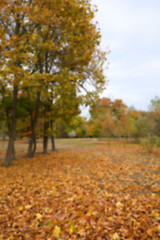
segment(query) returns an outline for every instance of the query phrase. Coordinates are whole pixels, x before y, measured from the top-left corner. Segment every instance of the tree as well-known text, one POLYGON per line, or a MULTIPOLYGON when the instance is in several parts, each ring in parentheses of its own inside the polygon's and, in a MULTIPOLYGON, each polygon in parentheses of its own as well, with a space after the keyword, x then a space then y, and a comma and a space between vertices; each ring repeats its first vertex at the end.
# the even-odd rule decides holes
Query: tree
POLYGON ((29 27, 29 17, 32 13, 31 8, 31 1, 21 0, 14 1, 10 0, 2 1, 0 3, 0 49, 1 59, 0 63, 1 67, 0 76, 0 84, 6 88, 10 88, 12 92, 12 116, 10 136, 9 142, 4 163, 4 166, 9 166, 11 161, 14 157, 14 143, 16 136, 16 123, 17 117, 16 115, 17 99, 19 87, 22 83, 23 80, 27 77, 28 73, 27 69, 25 67, 27 63, 27 59, 29 58, 28 48, 29 50, 29 39, 31 32, 34 28, 33 29, 29 27))
POLYGON ((74 117, 73 117, 69 124, 66 127, 66 131, 70 137, 71 136, 78 137, 78 138, 85 137, 86 133, 86 123, 87 123, 86 119, 81 116, 76 116, 74 117))
POLYGON ((101 98, 94 102, 90 110, 91 116, 91 120, 93 127, 94 132, 94 136, 100 137, 101 136, 106 137, 125 136, 125 126, 127 119, 126 113, 127 111, 127 106, 119 99, 114 100, 116 101, 111 101, 111 99, 107 98, 101 98))
MULTIPOLYGON (((53 96, 60 99, 64 98, 62 94, 67 91, 72 86, 71 91, 77 94, 83 89, 88 92, 87 88, 88 84, 94 85, 97 92, 102 90, 105 80, 103 73, 103 65, 105 58, 105 54, 99 50, 100 37, 100 33, 93 21, 95 9, 91 7, 90 1, 86 0, 77 1, 73 0, 58 1, 56 0, 19 0, 15 1, 9 0, 1 1, 0 6, 1 11, 0 20, 0 45, 1 63, 0 81, 6 88, 10 87, 12 91, 12 112, 11 131, 9 143, 4 165, 8 167, 13 156, 14 143, 16 136, 17 105, 18 91, 25 90, 28 97, 28 101, 35 98, 35 110, 30 112, 31 128, 31 134, 28 151, 28 156, 31 157, 34 155, 36 147, 36 133, 35 131, 38 120, 39 110, 43 91, 43 99, 47 99, 44 105, 44 112, 48 118, 47 112, 50 112, 51 106, 54 101, 53 96), (49 93, 54 92, 54 94, 49 93)), ((47 132, 49 122, 45 120, 46 125, 45 132, 47 132)), ((89 92, 87 98, 93 95, 89 92)))
POLYGON ((152 133, 155 135, 160 136, 160 99, 157 95, 155 98, 151 100, 151 103, 149 108, 150 110, 150 118, 152 121, 152 133))

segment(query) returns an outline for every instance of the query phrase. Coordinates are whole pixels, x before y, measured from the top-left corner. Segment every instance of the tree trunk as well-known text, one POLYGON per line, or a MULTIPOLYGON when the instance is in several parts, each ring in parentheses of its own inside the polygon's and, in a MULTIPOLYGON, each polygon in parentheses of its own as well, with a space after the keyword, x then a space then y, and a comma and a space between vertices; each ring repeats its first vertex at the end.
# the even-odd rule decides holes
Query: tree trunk
MULTIPOLYGON (((18 93, 18 86, 14 86, 13 84, 13 93, 12 110, 12 120, 11 125, 10 136, 8 144, 8 146, 4 162, 3 166, 4 165, 5 167, 9 167, 10 165, 11 160, 15 160, 15 151, 14 144, 16 137, 16 116, 17 101, 18 93)), ((19 14, 17 14, 17 18, 15 28, 15 32, 13 33, 19 36, 20 34, 21 23, 19 18, 19 14)), ((14 64, 19 67, 20 67, 20 63, 18 59, 14 64)), ((15 78, 16 80, 16 76, 14 76, 15 78)))
POLYGON ((16 160, 15 153, 15 147, 13 143, 12 148, 12 156, 11 160, 16 160))
POLYGON ((47 154, 48 144, 48 136, 44 136, 43 139, 43 153, 46 154, 47 154))
POLYGON ((13 88, 13 97, 12 114, 12 119, 10 135, 8 146, 4 162, 3 166, 4 165, 5 167, 9 167, 10 165, 11 160, 14 160, 15 158, 14 144, 16 136, 16 112, 17 100, 18 88, 19 87, 15 86, 13 88))
POLYGON ((51 128, 52 132, 51 141, 51 150, 53 151, 57 150, 55 148, 55 141, 53 133, 53 120, 51 120, 51 128))
POLYGON ((47 131, 49 127, 49 121, 45 122, 44 123, 44 129, 43 144, 43 153, 46 154, 48 149, 48 135, 47 131))
POLYGON ((40 98, 40 91, 37 92, 36 107, 34 117, 33 116, 33 112, 31 115, 31 136, 29 142, 28 152, 27 157, 31 157, 30 158, 34 157, 35 151, 36 153, 36 137, 35 130, 37 123, 39 110, 40 98))
POLYGON ((29 144, 27 157, 31 158, 35 156, 34 155, 36 150, 36 140, 35 131, 32 129, 31 137, 29 141, 29 144))
POLYGON ((55 145, 55 139, 53 135, 51 137, 51 144, 52 148, 51 146, 51 151, 55 151, 56 150, 55 145))

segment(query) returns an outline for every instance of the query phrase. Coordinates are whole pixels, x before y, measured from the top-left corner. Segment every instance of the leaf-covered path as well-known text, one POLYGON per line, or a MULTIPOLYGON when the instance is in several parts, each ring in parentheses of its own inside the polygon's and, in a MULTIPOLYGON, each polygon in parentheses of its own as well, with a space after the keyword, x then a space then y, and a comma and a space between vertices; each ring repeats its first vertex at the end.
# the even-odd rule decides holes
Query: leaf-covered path
POLYGON ((96 240, 109 239, 117 240, 126 239, 135 239, 139 240, 160 239, 160 155, 152 154, 148 155, 142 152, 138 146, 133 146, 113 145, 109 146, 97 144, 94 146, 68 149, 62 150, 45 155, 38 155, 32 159, 19 159, 9 168, 0 168, 0 239, 20 239, 37 240, 42 239, 46 240, 59 239, 65 240, 72 239, 96 240))

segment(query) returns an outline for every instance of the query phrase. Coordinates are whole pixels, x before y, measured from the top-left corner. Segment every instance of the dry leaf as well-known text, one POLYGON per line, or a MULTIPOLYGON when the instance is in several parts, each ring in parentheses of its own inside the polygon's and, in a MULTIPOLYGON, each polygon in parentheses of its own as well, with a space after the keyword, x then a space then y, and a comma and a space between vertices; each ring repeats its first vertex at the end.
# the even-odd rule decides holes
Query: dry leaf
POLYGON ((60 233, 61 231, 59 226, 55 226, 54 230, 53 231, 54 237, 55 235, 58 239, 60 235, 60 233))

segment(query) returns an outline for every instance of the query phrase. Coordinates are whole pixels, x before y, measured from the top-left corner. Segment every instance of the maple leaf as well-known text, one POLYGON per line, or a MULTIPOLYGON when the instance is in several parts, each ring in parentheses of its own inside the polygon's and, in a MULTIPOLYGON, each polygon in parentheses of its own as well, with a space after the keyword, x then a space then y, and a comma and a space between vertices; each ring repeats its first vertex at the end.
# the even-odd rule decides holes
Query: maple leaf
POLYGON ((41 220, 43 216, 39 213, 37 213, 36 216, 37 219, 40 220, 41 220))
POLYGON ((117 202, 116 205, 117 208, 120 209, 124 206, 123 205, 121 202, 117 202))
POLYGON ((20 210, 18 211, 23 211, 24 207, 22 206, 21 205, 18 209, 20 210))
POLYGON ((120 239, 118 233, 114 233, 112 237, 112 240, 119 240, 120 239))
POLYGON ((76 228, 72 223, 69 229, 69 233, 72 234, 76 231, 76 228))
POLYGON ((53 231, 54 237, 55 235, 58 239, 59 238, 61 230, 59 226, 55 226, 54 230, 53 231))
POLYGON ((32 208, 32 205, 26 205, 25 208, 27 210, 32 208))

